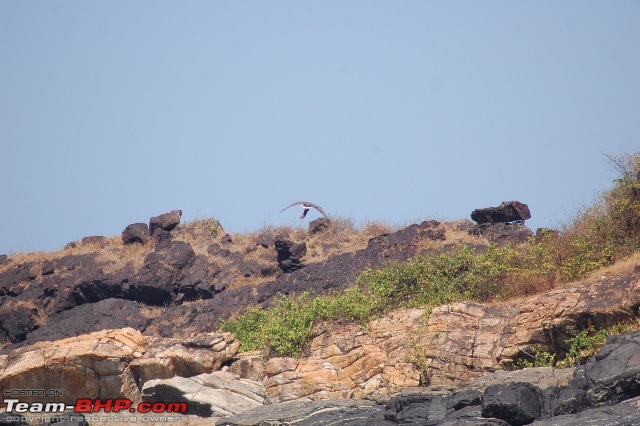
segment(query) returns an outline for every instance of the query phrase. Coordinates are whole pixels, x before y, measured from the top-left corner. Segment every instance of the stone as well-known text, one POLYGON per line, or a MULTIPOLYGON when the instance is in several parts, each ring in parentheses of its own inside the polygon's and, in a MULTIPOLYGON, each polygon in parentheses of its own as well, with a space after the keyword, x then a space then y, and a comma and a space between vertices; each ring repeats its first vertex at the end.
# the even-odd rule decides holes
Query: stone
POLYGON ((223 372, 213 372, 215 373, 197 375, 189 378, 177 377, 166 379, 151 380, 145 383, 142 389, 142 399, 150 403, 167 401, 184 402, 188 404, 187 414, 193 414, 203 417, 210 417, 214 415, 230 416, 254 408, 262 406, 264 401, 264 388, 262 383, 240 378, 234 374, 223 372))
POLYGON ((58 389, 64 391, 63 395, 20 395, 21 402, 63 402, 67 404, 74 404, 77 398, 127 398, 138 401, 140 394, 127 365, 133 360, 142 356, 145 340, 141 333, 130 328, 116 330, 108 330, 51 342, 41 342, 0 354, 0 394, 5 395, 7 391, 17 387, 21 389, 42 389, 45 383, 47 389, 58 389))
POLYGON ((152 217, 149 222, 149 234, 153 234, 154 230, 159 229, 169 232, 173 230, 176 226, 180 224, 182 214, 182 210, 172 210, 171 212, 165 213, 155 217, 152 217))
POLYGON ((522 222, 517 222, 515 223, 487 223, 469 226, 468 233, 471 235, 477 235, 485 237, 491 242, 500 245, 506 243, 524 243, 535 234, 522 222))
POLYGON ((584 365, 580 366, 576 371, 572 386, 586 391, 590 407, 606 404, 617 403, 624 400, 640 396, 640 330, 620 336, 610 336, 605 346, 591 359, 584 365))
POLYGON ((122 233, 122 238, 123 244, 144 244, 148 242, 150 237, 149 229, 147 224, 143 223, 135 223, 127 226, 122 233))
POLYGON ((277 237, 274 243, 277 253, 277 259, 279 268, 281 269, 283 273, 289 273, 298 270, 304 266, 302 263, 301 258, 306 252, 306 245, 304 242, 295 244, 289 239, 281 237, 277 237))
POLYGON ((273 235, 268 233, 262 233, 260 234, 259 234, 256 240, 256 245, 262 246, 264 248, 268 248, 273 246, 275 241, 273 235))
POLYGON ((504 420, 511 425, 523 425, 531 423, 535 420, 540 418, 542 414, 542 394, 539 388, 529 383, 523 382, 515 382, 504 385, 500 384, 492 385, 486 388, 482 398, 482 415, 485 417, 493 417, 504 420))
POLYGON ((8 256, 5 254, 0 254, 0 265, 1 265, 7 262, 8 260, 8 256))
POLYGON ((167 379, 175 376, 188 377, 211 372, 220 369, 221 365, 234 357, 240 344, 231 333, 207 333, 184 339, 151 337, 147 339, 147 349, 143 356, 132 361, 130 365, 138 386, 142 387, 146 382, 155 379, 167 379))
POLYGON ((88 237, 83 237, 81 241, 81 244, 85 245, 90 244, 94 244, 98 246, 99 247, 104 247, 106 244, 106 237, 102 236, 86 236, 88 237))
POLYGON ((249 352, 244 352, 236 355, 228 369, 228 372, 236 374, 241 378, 257 381, 262 381, 265 377, 265 356, 259 351, 253 351, 249 352))
POLYGON ((560 387, 554 386, 548 388, 543 391, 544 406, 543 411, 543 417, 547 418, 561 415, 578 413, 589 407, 586 391, 569 387, 560 387))
POLYGON ((308 234, 313 235, 321 233, 329 229, 330 225, 330 220, 325 218, 319 218, 310 222, 308 228, 308 234))
POLYGON ((531 218, 531 214, 527 205, 517 201, 508 201, 503 203, 498 207, 493 207, 477 209, 471 213, 471 218, 479 224, 492 223, 506 223, 523 221, 531 218))
POLYGON ((31 301, 13 301, 6 298, 0 306, 0 333, 4 334, 11 342, 19 342, 25 339, 28 333, 36 329, 44 323, 46 318, 42 310, 31 301))

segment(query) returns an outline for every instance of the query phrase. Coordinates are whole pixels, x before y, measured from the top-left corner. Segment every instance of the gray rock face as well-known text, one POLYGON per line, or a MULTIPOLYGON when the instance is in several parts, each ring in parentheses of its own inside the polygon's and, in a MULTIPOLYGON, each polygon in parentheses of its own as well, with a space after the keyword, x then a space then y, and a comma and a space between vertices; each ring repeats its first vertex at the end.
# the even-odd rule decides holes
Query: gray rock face
POLYGON ((624 400, 640 396, 640 331, 622 335, 609 337, 606 345, 588 362, 576 370, 575 379, 571 384, 575 388, 586 390, 589 404, 591 406, 598 406, 606 404, 614 404, 624 400))
POLYGON ((187 414, 194 414, 203 417, 210 417, 216 415, 231 416, 260 406, 264 403, 265 391, 262 383, 244 379, 240 379, 237 375, 223 372, 215 372, 208 374, 202 374, 188 378, 182 377, 174 377, 170 379, 151 380, 145 383, 142 389, 142 400, 149 402, 156 402, 169 401, 186 402, 188 406, 187 414))

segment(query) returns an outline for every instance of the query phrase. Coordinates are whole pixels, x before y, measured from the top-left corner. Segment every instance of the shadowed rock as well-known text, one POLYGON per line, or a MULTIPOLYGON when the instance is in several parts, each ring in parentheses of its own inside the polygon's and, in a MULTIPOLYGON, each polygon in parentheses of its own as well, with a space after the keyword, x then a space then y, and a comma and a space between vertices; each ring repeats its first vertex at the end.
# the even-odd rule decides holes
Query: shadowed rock
POLYGON ((148 225, 144 223, 135 223, 127 226, 122 233, 122 238, 123 244, 144 244, 149 241, 150 235, 148 225))
POLYGON ((151 218, 149 224, 149 234, 153 234, 156 229, 161 229, 168 232, 172 231, 176 226, 180 224, 182 214, 182 210, 174 210, 170 212, 162 214, 158 216, 151 218))
POLYGON ((471 218, 479 224, 492 223, 505 223, 523 221, 531 218, 531 214, 527 205, 517 201, 507 201, 496 207, 483 208, 474 210, 471 214, 471 218))

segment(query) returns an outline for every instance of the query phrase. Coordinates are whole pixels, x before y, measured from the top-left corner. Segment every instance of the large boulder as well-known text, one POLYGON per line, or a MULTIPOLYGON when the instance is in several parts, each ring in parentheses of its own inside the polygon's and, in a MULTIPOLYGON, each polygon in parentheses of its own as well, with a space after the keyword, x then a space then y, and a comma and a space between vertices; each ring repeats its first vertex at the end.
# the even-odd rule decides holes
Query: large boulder
POLYGON ((572 386, 586 391, 589 405, 594 406, 615 403, 628 399, 640 396, 640 330, 626 335, 609 337, 606 345, 591 359, 584 365, 578 368, 572 386))
POLYGON ((502 384, 497 384, 487 387, 482 398, 482 415, 485 417, 493 417, 501 419, 505 421, 510 425, 523 425, 528 424, 541 417, 543 400, 542 393, 538 387, 526 382, 517 382, 504 385, 502 384))
POLYGON ((46 395, 30 394, 20 395, 20 402, 50 402, 55 401, 73 404, 79 398, 128 398, 136 401, 141 396, 128 366, 132 360, 140 357, 144 351, 144 338, 141 333, 130 328, 116 330, 108 330, 51 342, 41 342, 0 355, 0 394, 5 395, 10 389, 47 389, 64 391, 62 395, 46 395))
POLYGON ((182 210, 173 210, 173 211, 159 215, 150 219, 149 226, 149 233, 153 234, 156 229, 161 229, 168 232, 172 231, 176 226, 180 224, 182 214, 182 210))
POLYGON ((479 224, 490 223, 506 223, 523 221, 531 218, 531 214, 527 205, 517 201, 505 201, 507 202, 502 202, 500 206, 496 207, 483 208, 474 210, 471 214, 471 218, 479 224))
POLYGON ((216 372, 194 376, 189 378, 179 377, 168 379, 149 380, 142 388, 142 399, 150 403, 167 401, 180 402, 186 402, 188 406, 187 414, 193 414, 204 417, 219 416, 230 416, 264 405, 264 387, 262 383, 240 378, 235 374, 223 372, 216 372))
POLYGON ((240 344, 231 333, 206 333, 183 339, 148 337, 147 342, 147 349, 143 356, 131 362, 130 366, 136 379, 137 384, 141 386, 148 381, 154 379, 167 379, 175 376, 188 377, 212 372, 220 369, 221 365, 234 357, 240 344))
POLYGON ((301 268, 304 266, 301 259, 306 253, 306 242, 295 243, 287 238, 279 235, 274 242, 277 253, 278 264, 283 273, 287 273, 292 272, 301 268))
POLYGON ((122 233, 122 238, 123 244, 144 244, 149 241, 150 236, 149 231, 147 224, 143 223, 135 223, 127 226, 122 233))

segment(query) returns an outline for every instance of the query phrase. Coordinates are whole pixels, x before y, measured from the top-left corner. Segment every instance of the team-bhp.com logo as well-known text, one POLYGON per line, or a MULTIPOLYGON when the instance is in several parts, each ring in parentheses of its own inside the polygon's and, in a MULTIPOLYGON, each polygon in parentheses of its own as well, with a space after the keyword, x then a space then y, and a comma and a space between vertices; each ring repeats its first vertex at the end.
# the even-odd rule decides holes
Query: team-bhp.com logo
MULTIPOLYGON (((52 415, 72 411, 76 413, 88 414, 90 415, 98 413, 102 415, 105 413, 114 414, 132 413, 155 414, 169 414, 181 415, 187 413, 188 405, 184 402, 141 402, 134 407, 132 400, 122 398, 108 399, 94 399, 82 398, 76 400, 75 405, 70 405, 60 402, 21 402, 17 399, 3 399, 6 413, 14 413, 19 415, 32 414, 45 414, 52 415)), ((172 420, 179 420, 182 418, 179 417, 172 420)))

